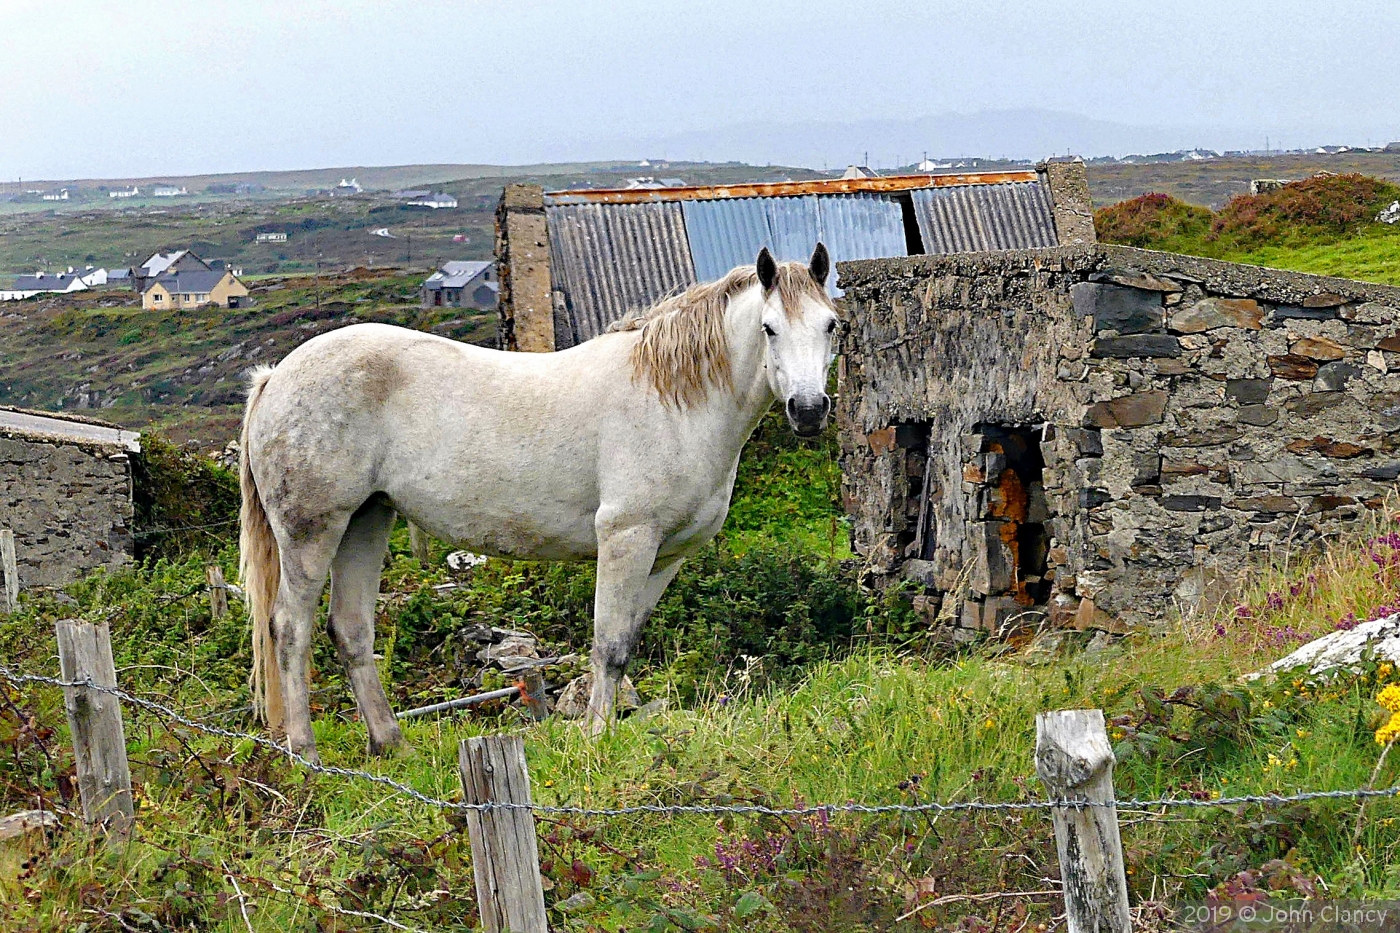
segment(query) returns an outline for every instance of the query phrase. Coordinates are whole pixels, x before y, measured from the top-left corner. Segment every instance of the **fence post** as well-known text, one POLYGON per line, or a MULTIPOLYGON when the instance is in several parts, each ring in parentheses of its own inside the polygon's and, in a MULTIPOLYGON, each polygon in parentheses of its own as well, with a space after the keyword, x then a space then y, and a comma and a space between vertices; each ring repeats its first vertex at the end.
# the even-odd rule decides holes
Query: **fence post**
POLYGON ((206 567, 206 576, 209 592, 209 600, 212 619, 217 620, 224 618, 228 611, 228 595, 226 581, 219 565, 211 563, 206 567))
MULTIPOLYGON (((114 696, 84 687, 64 687, 65 706, 73 740, 75 762, 84 818, 88 823, 102 823, 123 836, 129 830, 134 818, 130 775, 119 701, 114 696)), ((63 619, 56 626, 61 675, 64 681, 91 681, 98 686, 116 688, 116 677, 107 623, 95 624, 63 619)))
POLYGON ((18 608, 19 586, 14 534, 12 529, 0 529, 0 573, 3 573, 4 589, 0 596, 0 610, 11 613, 18 608))
POLYGON ((542 721, 548 717, 549 711, 544 679, 540 670, 535 668, 525 670, 522 674, 520 684, 520 691, 522 703, 531 719, 538 721, 542 721))
POLYGON ((1064 893, 1069 933, 1130 933, 1131 927, 1126 880, 1112 779, 1114 758, 1101 709, 1051 711, 1037 715, 1036 769, 1052 800, 1069 803, 1052 811, 1064 893), (1095 805, 1075 807, 1075 803, 1095 805))
POLYGON ((426 569, 430 566, 431 548, 431 537, 411 520, 408 524, 411 551, 422 567, 426 569))
MULTIPOLYGON (((513 808, 466 811, 480 917, 485 933, 548 933, 533 811, 513 808)), ((530 785, 521 736, 486 736, 467 739, 459 745, 459 764, 465 799, 468 804, 497 803, 531 804, 530 785)))

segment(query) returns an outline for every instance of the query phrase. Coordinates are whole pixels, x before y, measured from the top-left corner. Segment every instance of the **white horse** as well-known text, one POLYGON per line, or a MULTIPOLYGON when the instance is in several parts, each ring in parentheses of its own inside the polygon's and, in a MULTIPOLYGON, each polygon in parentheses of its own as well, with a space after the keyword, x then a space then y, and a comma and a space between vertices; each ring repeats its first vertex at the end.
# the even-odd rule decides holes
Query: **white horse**
POLYGON ((386 546, 397 512, 443 541, 501 557, 558 560, 598 560, 589 729, 604 729, 639 630, 684 559, 713 538, 726 518, 741 449, 774 398, 783 398, 792 430, 807 437, 824 428, 831 405, 825 389, 838 319, 825 288, 830 262, 820 243, 808 264, 776 263, 768 251, 714 283, 698 285, 618 324, 598 338, 558 353, 503 353, 389 325, 359 324, 319 336, 294 349, 277 367, 253 372, 241 440, 241 566, 253 628, 254 699, 273 732, 284 731, 292 750, 315 759, 307 683, 312 622, 329 573, 331 584, 329 627, 376 755, 404 741, 373 662, 375 604, 386 546))

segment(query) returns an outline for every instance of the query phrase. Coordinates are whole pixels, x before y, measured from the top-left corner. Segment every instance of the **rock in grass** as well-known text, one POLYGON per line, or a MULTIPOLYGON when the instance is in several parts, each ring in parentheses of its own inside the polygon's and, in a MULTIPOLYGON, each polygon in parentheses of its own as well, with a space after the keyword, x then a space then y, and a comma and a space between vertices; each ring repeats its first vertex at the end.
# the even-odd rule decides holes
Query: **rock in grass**
POLYGON ((1393 615, 1359 624, 1350 629, 1332 632, 1302 646, 1251 677, 1303 668, 1315 675, 1341 669, 1350 669, 1360 664, 1365 655, 1400 665, 1400 615, 1393 615))
POLYGON ((32 832, 40 831, 49 827, 56 827, 59 823, 59 817, 54 812, 45 810, 26 810, 0 818, 0 842, 20 838, 32 832))
MULTIPOLYGON (((570 682, 561 692, 555 704, 555 713, 564 718, 576 719, 581 718, 586 714, 592 686, 592 673, 587 673, 570 682)), ((640 705, 640 698, 629 677, 623 676, 617 694, 617 712, 637 709, 640 705)))

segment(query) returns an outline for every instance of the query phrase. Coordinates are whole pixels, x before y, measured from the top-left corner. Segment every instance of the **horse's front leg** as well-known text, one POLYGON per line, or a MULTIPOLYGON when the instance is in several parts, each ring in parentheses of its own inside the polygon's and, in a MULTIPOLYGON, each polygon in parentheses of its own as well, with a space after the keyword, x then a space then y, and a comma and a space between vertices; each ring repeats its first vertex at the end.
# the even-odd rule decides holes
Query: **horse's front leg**
POLYGON ((680 559, 674 557, 658 563, 656 556, 660 537, 652 528, 634 526, 605 532, 600 527, 597 584, 595 594, 595 634, 591 657, 592 687, 586 721, 589 732, 595 736, 605 730, 613 712, 618 685, 625 671, 642 626, 679 567, 680 559))

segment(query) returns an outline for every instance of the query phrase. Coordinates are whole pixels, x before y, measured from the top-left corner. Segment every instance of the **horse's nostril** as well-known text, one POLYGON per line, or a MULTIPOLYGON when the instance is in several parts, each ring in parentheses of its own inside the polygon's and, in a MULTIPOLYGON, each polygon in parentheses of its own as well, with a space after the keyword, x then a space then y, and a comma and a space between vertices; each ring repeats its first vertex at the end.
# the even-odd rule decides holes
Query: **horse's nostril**
POLYGON ((786 408, 788 415, 795 418, 797 414, 797 405, 795 399, 790 397, 787 401, 786 408))

